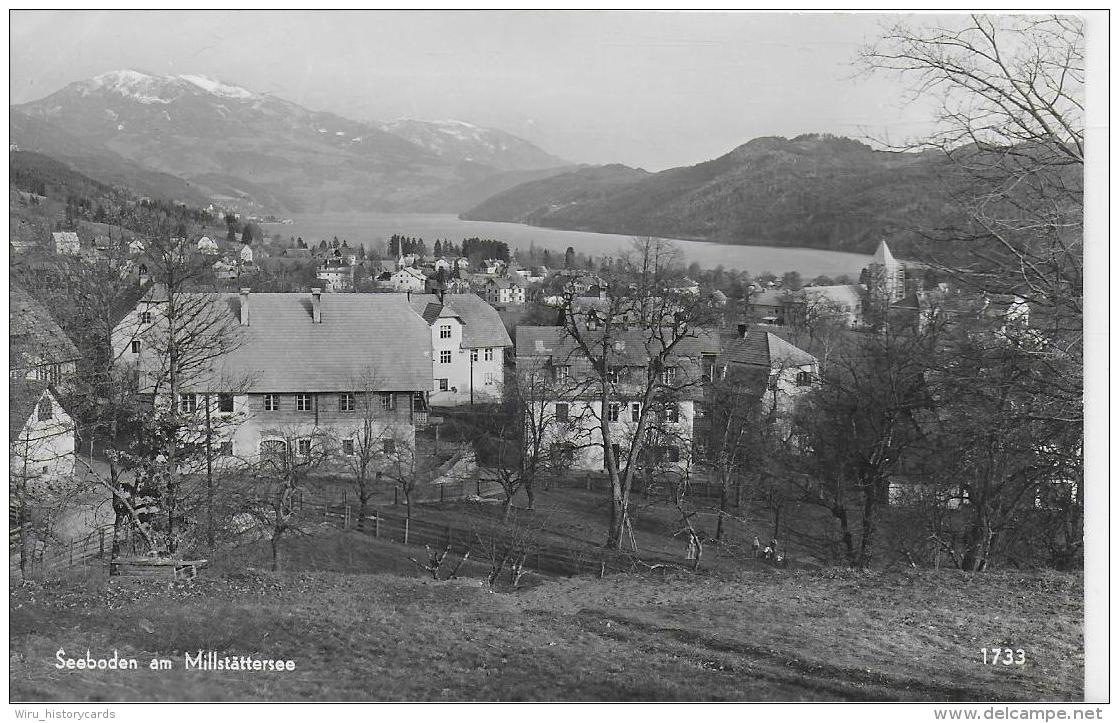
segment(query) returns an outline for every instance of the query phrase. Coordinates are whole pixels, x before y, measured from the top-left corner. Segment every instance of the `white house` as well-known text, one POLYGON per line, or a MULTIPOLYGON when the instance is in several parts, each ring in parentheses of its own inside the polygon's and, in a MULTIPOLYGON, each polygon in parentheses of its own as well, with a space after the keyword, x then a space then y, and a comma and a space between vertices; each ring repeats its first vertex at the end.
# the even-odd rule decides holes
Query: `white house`
POLYGON ((79 238, 76 232, 67 231, 65 232, 52 232, 52 242, 54 253, 61 255, 80 255, 81 247, 79 238))
POLYGON ((251 245, 247 244, 244 244, 239 253, 239 258, 242 265, 253 265, 253 251, 251 245))
POLYGON ((440 257, 433 262, 433 270, 438 271, 441 269, 448 273, 452 270, 452 264, 443 257, 440 257))
POLYGON ((391 275, 387 283, 390 288, 398 292, 405 292, 422 293, 425 289, 426 278, 422 272, 417 269, 409 267, 404 267, 391 275))
POLYGON ((430 400, 432 405, 458 405, 501 400, 503 394, 505 349, 513 345, 497 311, 475 294, 446 294, 441 302, 436 295, 411 295, 411 307, 431 326, 432 374, 430 400))
POLYGON ((517 275, 507 277, 496 277, 488 279, 484 288, 486 300, 493 304, 524 304, 526 299, 524 283, 517 275))
POLYGON ((200 254, 211 256, 219 254, 219 249, 217 243, 205 235, 197 241, 197 249, 200 254))
POLYGON ((21 380, 9 380, 9 427, 10 479, 36 487, 36 491, 47 490, 50 485, 74 477, 76 457, 76 426, 73 418, 61 405, 55 392, 46 383, 21 380))
POLYGON ((317 278, 323 281, 329 291, 340 291, 352 289, 354 285, 354 267, 342 259, 324 261, 317 269, 317 278))
MULTIPOLYGON (((664 397, 647 410, 643 401, 650 355, 646 345, 652 342, 639 331, 616 332, 609 357, 610 390, 605 409, 593 380, 596 375, 589 360, 562 327, 521 326, 517 328, 517 374, 532 377, 533 398, 547 424, 548 444, 556 454, 566 448, 570 468, 597 471, 605 469, 605 448, 601 426, 604 417, 609 426, 612 448, 616 459, 627 449, 643 417, 647 436, 642 464, 652 463, 678 467, 690 460, 697 403, 702 400, 703 359, 717 354, 720 342, 716 333, 703 331, 681 340, 666 357, 670 365, 661 371, 664 397)), ((596 330, 588 329, 583 333, 592 338, 596 330)))

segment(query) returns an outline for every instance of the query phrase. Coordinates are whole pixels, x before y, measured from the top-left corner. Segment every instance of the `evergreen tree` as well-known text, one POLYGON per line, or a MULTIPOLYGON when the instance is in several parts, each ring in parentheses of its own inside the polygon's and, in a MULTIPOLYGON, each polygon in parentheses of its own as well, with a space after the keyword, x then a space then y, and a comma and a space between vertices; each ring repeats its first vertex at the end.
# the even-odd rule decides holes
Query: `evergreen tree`
POLYGON ((575 261, 575 253, 574 248, 569 246, 565 252, 564 261, 564 268, 569 269, 573 268, 575 261))
POLYGON ((443 247, 442 249, 441 240, 437 239, 434 245, 434 249, 433 253, 437 258, 443 255, 443 251, 443 247))

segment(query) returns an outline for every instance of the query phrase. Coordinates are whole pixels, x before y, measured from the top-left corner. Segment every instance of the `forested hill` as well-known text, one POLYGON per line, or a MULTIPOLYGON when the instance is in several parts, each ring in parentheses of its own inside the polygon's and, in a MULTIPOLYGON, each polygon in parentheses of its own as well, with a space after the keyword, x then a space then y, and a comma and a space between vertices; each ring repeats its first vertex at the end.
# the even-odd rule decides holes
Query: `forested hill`
POLYGON ((939 155, 880 152, 852 139, 807 134, 793 139, 775 137, 754 139, 719 158, 692 166, 651 173, 622 166, 588 168, 525 184, 496 195, 462 215, 463 219, 517 222, 562 229, 709 240, 727 243, 807 247, 871 253, 881 238, 890 238, 892 247, 903 254, 915 239, 915 228, 944 227, 956 216, 938 177, 939 155))

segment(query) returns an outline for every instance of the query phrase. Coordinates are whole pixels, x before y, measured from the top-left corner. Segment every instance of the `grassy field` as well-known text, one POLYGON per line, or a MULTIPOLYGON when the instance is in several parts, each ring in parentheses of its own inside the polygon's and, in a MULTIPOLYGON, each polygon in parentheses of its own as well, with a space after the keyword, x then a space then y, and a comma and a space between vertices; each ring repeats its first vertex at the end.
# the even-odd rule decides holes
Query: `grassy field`
POLYGON ((292 542, 288 572, 273 574, 242 566, 264 563, 266 551, 249 547, 193 584, 112 587, 97 575, 13 587, 10 597, 10 697, 11 701, 237 700, 860 700, 1049 700, 1072 701, 1082 698, 1082 582, 1079 576, 1048 573, 973 575, 947 571, 863 573, 759 568, 736 572, 678 573, 542 580, 516 591, 489 591, 474 577, 435 582, 406 559, 417 551, 350 533, 326 533, 292 542), (183 670, 183 653, 198 650, 296 660, 293 673, 226 673, 183 670), (71 655, 111 656, 114 649, 144 665, 154 656, 172 659, 172 671, 60 671, 53 667, 60 646, 71 655), (1023 647, 1025 666, 982 665, 981 647, 1023 647))

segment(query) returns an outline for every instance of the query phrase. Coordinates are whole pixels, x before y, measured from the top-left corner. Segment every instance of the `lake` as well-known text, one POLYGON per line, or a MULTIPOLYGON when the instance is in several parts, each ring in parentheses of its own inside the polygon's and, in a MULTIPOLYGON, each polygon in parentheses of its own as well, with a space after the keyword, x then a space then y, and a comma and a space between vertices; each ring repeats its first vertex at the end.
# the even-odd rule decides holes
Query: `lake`
MULTIPOLYGON (((475 237, 495 239, 508 243, 511 249, 526 248, 531 244, 561 255, 570 245, 578 252, 595 256, 610 255, 629 248, 632 236, 550 229, 511 223, 471 221, 462 220, 450 214, 373 213, 295 214, 292 224, 262 224, 266 234, 301 237, 309 244, 338 237, 355 247, 360 243, 384 253, 387 239, 395 233, 424 239, 429 250, 437 238, 450 239, 459 244, 463 238, 475 237)), ((786 271, 798 271, 806 279, 822 274, 834 276, 845 273, 856 279, 871 257, 866 255, 814 249, 731 245, 683 240, 676 240, 685 264, 696 262, 706 269, 721 264, 727 269, 747 270, 754 274, 770 271, 779 275, 786 271)))

